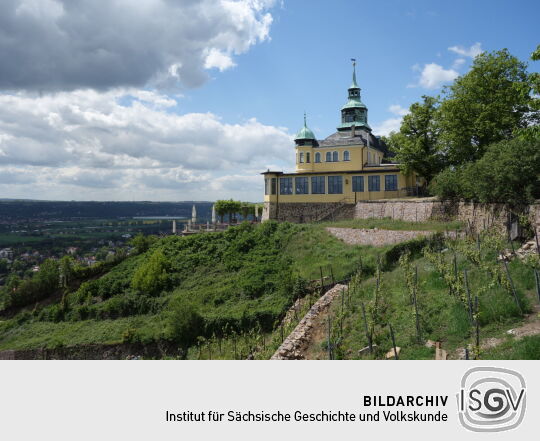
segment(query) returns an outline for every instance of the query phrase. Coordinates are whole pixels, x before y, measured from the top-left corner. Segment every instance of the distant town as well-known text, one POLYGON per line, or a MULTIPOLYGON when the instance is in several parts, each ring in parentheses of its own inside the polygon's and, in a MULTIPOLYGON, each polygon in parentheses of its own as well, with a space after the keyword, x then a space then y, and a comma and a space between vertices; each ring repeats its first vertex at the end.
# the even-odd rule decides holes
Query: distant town
POLYGON ((47 259, 60 259, 65 256, 70 256, 77 265, 89 267, 101 262, 114 260, 120 256, 130 254, 133 248, 129 242, 137 235, 164 235, 172 233, 173 223, 180 231, 191 218, 193 206, 197 207, 197 218, 199 222, 205 222, 211 219, 212 202, 79 202, 12 200, 0 200, 0 286, 4 285, 8 274, 15 274, 22 278, 39 271, 41 264, 47 259))

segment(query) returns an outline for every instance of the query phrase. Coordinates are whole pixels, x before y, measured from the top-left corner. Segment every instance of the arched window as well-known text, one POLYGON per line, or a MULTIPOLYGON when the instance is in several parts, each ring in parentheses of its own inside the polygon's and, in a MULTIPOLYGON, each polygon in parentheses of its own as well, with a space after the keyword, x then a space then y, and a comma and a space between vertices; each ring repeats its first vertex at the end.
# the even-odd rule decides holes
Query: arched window
POLYGON ((326 162, 332 162, 332 153, 330 152, 326 152, 326 162))
POLYGON ((308 151, 306 154, 306 163, 310 163, 310 154, 308 151))
POLYGON ((332 160, 333 162, 337 162, 339 161, 338 152, 336 151, 334 151, 332 155, 332 160))
POLYGON ((315 155, 315 161, 316 163, 320 163, 321 161, 321 156, 320 152, 316 152, 315 155))
POLYGON ((349 161, 350 159, 350 155, 349 151, 344 151, 343 156, 343 160, 345 161, 349 161))
POLYGON ((299 162, 302 163, 304 162, 304 154, 305 153, 301 152, 299 154, 299 162))

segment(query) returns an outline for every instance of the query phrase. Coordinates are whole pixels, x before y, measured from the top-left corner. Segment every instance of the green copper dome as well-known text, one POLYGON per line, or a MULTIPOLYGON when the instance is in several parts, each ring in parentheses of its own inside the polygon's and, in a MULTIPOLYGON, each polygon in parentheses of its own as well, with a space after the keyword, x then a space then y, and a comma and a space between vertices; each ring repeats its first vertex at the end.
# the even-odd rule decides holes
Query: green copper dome
POLYGON ((302 129, 298 132, 295 138, 295 141, 300 140, 314 140, 316 139, 314 133, 307 127, 306 120, 306 116, 304 113, 304 125, 302 129))
POLYGON ((353 64, 352 83, 348 90, 348 99, 346 104, 341 109, 341 124, 337 127, 338 131, 346 131, 351 130, 352 126, 359 128, 364 128, 370 131, 372 131, 367 121, 367 114, 368 110, 366 105, 361 100, 360 88, 357 83, 356 76, 356 60, 352 58, 353 64))

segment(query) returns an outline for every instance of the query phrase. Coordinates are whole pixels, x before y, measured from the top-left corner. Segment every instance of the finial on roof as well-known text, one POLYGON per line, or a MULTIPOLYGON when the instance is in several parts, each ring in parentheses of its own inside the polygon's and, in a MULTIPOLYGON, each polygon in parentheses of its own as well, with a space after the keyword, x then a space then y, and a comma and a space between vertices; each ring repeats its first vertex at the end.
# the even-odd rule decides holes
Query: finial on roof
POLYGON ((307 127, 306 117, 306 113, 304 110, 304 127, 307 127))
POLYGON ((356 60, 355 58, 351 58, 351 59, 353 66, 353 70, 352 83, 350 87, 351 88, 358 88, 357 82, 356 79, 356 69, 355 71, 356 64, 356 60))

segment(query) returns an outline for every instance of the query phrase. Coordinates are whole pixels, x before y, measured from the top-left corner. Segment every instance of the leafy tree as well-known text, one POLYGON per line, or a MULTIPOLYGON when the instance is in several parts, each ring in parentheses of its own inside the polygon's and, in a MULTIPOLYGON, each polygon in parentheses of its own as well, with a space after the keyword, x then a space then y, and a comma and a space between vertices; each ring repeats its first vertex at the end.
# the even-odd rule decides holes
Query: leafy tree
POLYGON ((438 114, 438 103, 436 98, 428 96, 422 96, 423 102, 411 104, 410 113, 404 116, 399 132, 394 132, 385 140, 389 146, 396 154, 396 159, 405 175, 415 172, 426 179, 428 185, 433 177, 445 167, 445 159, 439 143, 440 130, 437 122, 438 114))
POLYGON ((74 273, 75 263, 74 259, 70 256, 65 256, 61 257, 59 264, 59 269, 61 276, 61 282, 63 287, 66 287, 69 283, 74 273))
POLYGON ((8 269, 8 263, 7 259, 3 259, 5 258, 1 259, 0 260, 0 274, 5 273, 7 273, 8 269))
POLYGON ((155 236, 146 236, 142 233, 138 233, 132 240, 131 238, 130 244, 135 247, 137 253, 139 254, 144 252, 148 250, 151 245, 155 242, 156 238, 155 236))
POLYGON ((238 201, 235 201, 231 199, 229 202, 229 217, 230 221, 232 219, 235 223, 236 221, 236 215, 240 213, 241 211, 242 203, 238 201))
MULTIPOLYGON (((540 111, 540 73, 534 72, 530 74, 534 93, 532 106, 536 111, 540 111)), ((540 137, 540 124, 536 124, 528 127, 526 129, 520 130, 519 135, 522 139, 531 140, 540 137)), ((540 61, 540 45, 538 45, 535 51, 531 55, 531 60, 536 61, 540 61)))
POLYGON ((204 321, 194 304, 183 297, 176 297, 171 301, 168 313, 165 320, 166 328, 166 335, 171 339, 187 347, 195 341, 198 336, 203 334, 204 328, 204 321))
POLYGON ((150 258, 139 266, 135 272, 131 284, 133 288, 141 293, 149 294, 152 295, 157 294, 162 290, 166 288, 168 281, 168 272, 169 264, 161 249, 158 249, 152 254, 150 258))
POLYGON ((215 205, 216 209, 216 213, 220 216, 222 224, 223 222, 224 214, 228 214, 229 223, 235 222, 235 215, 241 212, 242 206, 242 202, 231 200, 218 200, 215 205))
POLYGON ((533 140, 525 140, 518 138, 510 141, 503 141, 489 146, 484 156, 476 162, 455 170, 449 169, 438 175, 434 181, 432 187, 433 192, 443 198, 462 198, 487 203, 505 203, 512 207, 528 204, 540 197, 540 137, 533 140))
POLYGON ((539 113, 533 109, 533 100, 531 93, 533 86, 533 77, 526 72, 527 65, 510 54, 506 48, 492 53, 483 53, 477 56, 470 71, 466 74, 456 79, 454 83, 445 89, 446 95, 441 103, 439 120, 442 142, 451 164, 459 165, 481 158, 489 144, 506 139, 510 139, 517 130, 528 126, 539 120, 539 113))
POLYGON ((251 214, 252 216, 254 212, 254 205, 250 203, 246 202, 242 202, 241 205, 240 209, 242 214, 242 218, 245 220, 248 220, 248 216, 251 214))
POLYGON ((45 292, 50 292, 54 290, 59 287, 59 265, 57 261, 52 259, 46 259, 40 267, 38 271, 35 276, 36 282, 38 283, 39 289, 45 292))
POLYGON ((215 209, 216 213, 220 218, 220 222, 223 223, 224 221, 224 217, 227 212, 228 201, 224 200, 217 200, 215 204, 215 209))

